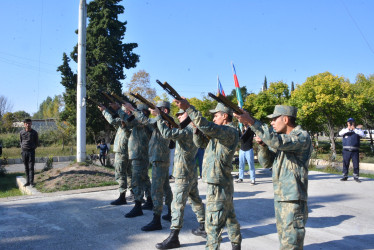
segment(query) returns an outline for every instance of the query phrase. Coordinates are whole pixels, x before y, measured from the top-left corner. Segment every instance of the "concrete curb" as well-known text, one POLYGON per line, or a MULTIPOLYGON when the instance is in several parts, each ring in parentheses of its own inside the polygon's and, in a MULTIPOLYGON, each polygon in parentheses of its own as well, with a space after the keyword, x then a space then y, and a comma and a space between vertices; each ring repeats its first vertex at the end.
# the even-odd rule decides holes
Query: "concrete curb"
POLYGON ((37 195, 42 193, 37 190, 37 189, 30 186, 28 186, 24 187, 24 184, 26 184, 26 180, 25 178, 21 176, 17 176, 16 178, 16 182, 18 187, 23 194, 32 195, 37 195))

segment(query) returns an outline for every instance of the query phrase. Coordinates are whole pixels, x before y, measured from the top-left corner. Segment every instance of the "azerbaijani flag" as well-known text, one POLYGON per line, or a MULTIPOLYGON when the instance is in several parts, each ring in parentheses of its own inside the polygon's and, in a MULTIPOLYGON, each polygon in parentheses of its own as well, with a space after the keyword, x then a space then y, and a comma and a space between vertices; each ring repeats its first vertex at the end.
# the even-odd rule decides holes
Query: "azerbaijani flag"
POLYGON ((239 84, 238 79, 237 77, 235 68, 233 63, 231 62, 233 70, 234 81, 236 90, 236 96, 238 101, 238 105, 241 109, 243 106, 243 102, 241 93, 239 84))
POLYGON ((225 93, 223 89, 220 81, 218 75, 217 76, 217 94, 221 94, 221 95, 225 96, 225 93))

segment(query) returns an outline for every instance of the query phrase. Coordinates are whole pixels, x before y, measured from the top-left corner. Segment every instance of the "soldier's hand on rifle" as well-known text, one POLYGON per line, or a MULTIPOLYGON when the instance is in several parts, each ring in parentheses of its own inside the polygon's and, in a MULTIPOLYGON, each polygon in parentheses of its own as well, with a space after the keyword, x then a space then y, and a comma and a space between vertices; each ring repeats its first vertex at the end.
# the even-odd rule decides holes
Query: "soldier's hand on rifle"
POLYGON ((123 103, 122 106, 125 107, 126 110, 132 112, 136 109, 129 103, 127 102, 125 103, 123 103))
POLYGON ((173 101, 178 107, 179 108, 183 110, 187 110, 190 106, 189 102, 188 102, 183 96, 181 100, 174 99, 174 101, 173 101))
POLYGON ((256 136, 254 138, 257 143, 262 146, 265 146, 266 145, 262 140, 260 137, 256 136))
POLYGON ((246 125, 253 125, 255 121, 254 118, 249 115, 249 113, 242 109, 241 109, 243 112, 243 114, 239 115, 240 114, 233 113, 234 117, 236 117, 240 123, 242 123, 246 125))
POLYGON ((115 103, 110 103, 109 105, 113 110, 118 111, 116 110, 120 109, 120 105, 118 103, 114 102, 115 103))
POLYGON ((157 107, 154 109, 149 108, 149 110, 153 116, 157 116, 160 115, 160 111, 157 107))

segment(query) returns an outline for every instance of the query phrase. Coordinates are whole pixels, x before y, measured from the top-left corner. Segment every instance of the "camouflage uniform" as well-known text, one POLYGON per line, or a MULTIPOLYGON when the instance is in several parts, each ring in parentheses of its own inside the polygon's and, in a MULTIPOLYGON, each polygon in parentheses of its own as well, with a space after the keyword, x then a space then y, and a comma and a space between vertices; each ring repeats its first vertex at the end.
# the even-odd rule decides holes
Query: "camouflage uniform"
MULTIPOLYGON (((212 122, 207 121, 192 105, 186 111, 194 124, 206 135, 210 137, 209 139, 200 133, 194 133, 193 139, 197 147, 206 149, 203 162, 203 174, 202 172, 203 181, 207 183, 207 196, 205 228, 207 235, 206 249, 219 249, 222 234, 224 226, 226 225, 230 241, 234 244, 241 244, 240 226, 236 218, 233 203, 233 195, 234 191, 233 184, 233 180, 231 175, 232 167, 232 161, 235 150, 238 144, 239 138, 238 132, 234 126, 230 123, 226 125, 218 125, 212 122)), ((232 111, 228 110, 224 113, 232 113, 232 111)), ((222 106, 218 104, 216 109, 222 106)))
POLYGON ((153 205, 153 211, 155 215, 161 215, 163 207, 163 197, 165 192, 165 205, 170 207, 172 200, 172 193, 169 181, 168 171, 170 163, 169 157, 170 151, 169 146, 170 140, 162 137, 157 127, 157 122, 162 116, 158 116, 154 119, 150 119, 145 116, 142 112, 134 112, 135 117, 140 123, 153 126, 153 130, 151 138, 149 142, 149 160, 152 165, 152 178, 151 189, 153 205))
POLYGON ((119 185, 119 190, 120 194, 125 193, 127 189, 131 191, 131 164, 128 157, 128 140, 131 133, 130 129, 122 126, 121 119, 117 118, 113 119, 112 115, 106 110, 103 110, 102 113, 109 124, 113 125, 117 130, 114 142, 113 151, 115 154, 114 166, 115 168, 115 178, 119 185))
MULTIPOLYGON (((288 134, 278 134, 270 127, 257 121, 250 128, 267 146, 259 146, 258 160, 262 166, 268 168, 272 167, 274 194, 274 202, 276 221, 279 240, 281 249, 303 249, 303 245, 305 234, 305 226, 308 216, 307 200, 308 196, 307 192, 308 184, 308 167, 312 149, 311 139, 308 133, 297 126, 288 134)), ((292 107, 277 105, 274 113, 280 112, 285 109, 286 114, 294 114, 292 116, 296 117, 296 109, 292 107)), ((275 114, 267 117, 273 118, 275 114)))
POLYGON ((119 109, 118 113, 121 119, 125 121, 127 126, 132 129, 128 144, 128 150, 129 158, 132 164, 132 184, 134 195, 134 199, 137 201, 141 201, 145 192, 146 197, 150 197, 150 182, 148 174, 148 168, 149 164, 148 157, 148 144, 151 133, 151 131, 148 127, 141 124, 135 119, 129 121, 127 120, 129 117, 123 110, 119 109))
POLYGON ((205 209, 199 194, 197 179, 197 174, 195 170, 195 156, 197 152, 197 148, 193 142, 193 129, 191 125, 189 125, 183 129, 169 128, 162 120, 158 120, 157 125, 162 137, 176 141, 176 147, 174 159, 174 170, 173 175, 175 178, 175 187, 173 191, 173 200, 171 205, 172 213, 171 229, 181 229, 183 225, 183 219, 185 206, 188 198, 190 203, 199 223, 205 223, 205 209))

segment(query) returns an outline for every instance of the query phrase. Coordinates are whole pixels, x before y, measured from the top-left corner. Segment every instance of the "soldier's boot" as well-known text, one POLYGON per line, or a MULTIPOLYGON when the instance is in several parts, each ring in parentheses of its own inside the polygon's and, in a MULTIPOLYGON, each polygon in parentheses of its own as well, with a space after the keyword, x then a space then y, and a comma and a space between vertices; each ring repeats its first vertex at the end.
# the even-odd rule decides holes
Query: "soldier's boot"
POLYGON ((147 201, 143 204, 142 209, 147 210, 152 210, 153 208, 153 202, 151 197, 149 197, 151 196, 147 197, 147 201))
POLYGON ((119 197, 119 198, 115 200, 110 203, 112 205, 122 205, 127 204, 126 197, 126 192, 122 192, 119 197))
POLYGON ((141 202, 139 201, 135 201, 135 205, 134 207, 129 213, 125 214, 126 219, 127 218, 131 218, 143 215, 141 204, 141 202))
POLYGON ((205 223, 203 222, 202 224, 201 222, 198 228, 192 230, 192 234, 197 235, 195 236, 200 236, 204 238, 208 237, 207 236, 207 234, 205 230, 205 223))
POLYGON ((241 244, 234 243, 230 243, 232 244, 232 250, 241 250, 241 244))
POLYGON ((180 247, 179 236, 178 238, 179 232, 179 230, 173 229, 172 231, 171 229, 170 235, 161 243, 157 243, 156 246, 157 249, 169 249, 178 248, 180 247))
POLYGON ((145 226, 144 226, 140 229, 143 231, 149 231, 162 230, 161 220, 160 215, 157 215, 155 213, 151 222, 145 226))
POLYGON ((167 214, 162 216, 162 219, 166 220, 170 222, 171 222, 171 217, 172 219, 171 212, 171 208, 172 207, 168 206, 168 213, 167 214))

